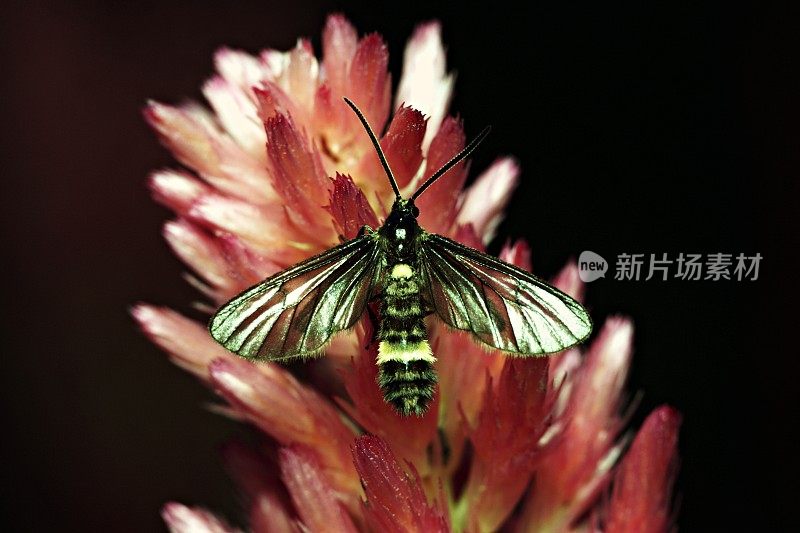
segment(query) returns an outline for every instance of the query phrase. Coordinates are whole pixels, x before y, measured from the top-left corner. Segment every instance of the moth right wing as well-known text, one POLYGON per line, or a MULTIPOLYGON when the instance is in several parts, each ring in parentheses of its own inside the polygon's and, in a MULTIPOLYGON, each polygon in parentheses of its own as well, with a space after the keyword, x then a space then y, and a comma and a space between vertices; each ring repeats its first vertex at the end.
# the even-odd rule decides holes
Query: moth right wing
POLYGON ((587 338, 592 328, 591 319, 582 305, 569 296, 529 273, 503 261, 436 234, 425 234, 420 250, 421 266, 427 282, 425 296, 432 309, 442 320, 453 328, 470 332, 478 340, 491 347, 520 356, 540 355, 557 352, 578 344, 587 338))
POLYGON ((218 310, 209 323, 209 331, 214 338, 228 349, 246 358, 273 360, 316 355, 335 333, 351 328, 358 321, 371 297, 380 266, 378 235, 372 232, 367 233, 302 262, 246 290, 218 310))

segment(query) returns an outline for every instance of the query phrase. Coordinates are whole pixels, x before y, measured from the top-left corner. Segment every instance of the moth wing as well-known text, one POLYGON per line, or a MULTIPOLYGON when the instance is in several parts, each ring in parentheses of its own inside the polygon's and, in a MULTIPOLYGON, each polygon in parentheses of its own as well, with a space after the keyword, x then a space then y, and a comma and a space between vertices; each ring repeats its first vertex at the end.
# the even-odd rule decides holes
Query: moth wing
POLYGON ((314 355, 322 349, 333 334, 351 328, 361 316, 371 296, 378 268, 379 246, 375 235, 367 233, 289 268, 244 291, 222 307, 210 320, 209 331, 214 338, 228 349, 246 358, 274 360, 314 355))
POLYGON ((470 332, 480 341, 491 347, 523 356, 554 353, 578 344, 587 338, 592 328, 591 319, 582 305, 569 296, 529 273, 505 262, 436 234, 426 234, 420 247, 421 267, 426 277, 426 298, 430 306, 442 320, 453 328, 470 332))

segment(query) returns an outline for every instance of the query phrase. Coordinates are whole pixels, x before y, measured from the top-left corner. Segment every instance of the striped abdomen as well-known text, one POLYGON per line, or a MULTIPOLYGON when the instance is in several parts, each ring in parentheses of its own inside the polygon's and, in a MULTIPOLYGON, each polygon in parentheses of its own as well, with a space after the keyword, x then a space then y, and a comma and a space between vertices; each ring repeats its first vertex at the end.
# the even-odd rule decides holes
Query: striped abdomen
POLYGON ((424 414, 433 396, 437 379, 433 364, 435 360, 428 342, 423 320, 425 313, 422 304, 417 276, 412 267, 406 264, 400 263, 392 267, 383 295, 381 306, 381 322, 378 334, 379 348, 377 363, 379 367, 378 382, 383 392, 385 400, 405 416, 413 414, 420 416, 424 414))

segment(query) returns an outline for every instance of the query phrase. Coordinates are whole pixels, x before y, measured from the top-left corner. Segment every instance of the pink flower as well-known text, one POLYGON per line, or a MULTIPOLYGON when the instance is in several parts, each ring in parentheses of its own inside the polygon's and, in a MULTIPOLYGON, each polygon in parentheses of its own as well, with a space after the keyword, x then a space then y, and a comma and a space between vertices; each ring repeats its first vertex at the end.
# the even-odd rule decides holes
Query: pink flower
MULTIPOLYGON (((540 530, 665 531, 672 525, 671 496, 679 415, 665 406, 651 415, 625 455, 623 387, 631 359, 633 326, 626 318, 610 318, 584 354, 576 348, 549 358, 513 359, 486 352, 470 338, 432 321, 429 327, 440 379, 438 393, 424 417, 400 417, 383 399, 377 384, 373 324, 365 318, 351 332, 338 336, 301 381, 280 364, 254 364, 226 351, 210 337, 205 326, 167 309, 141 304, 132 313, 146 334, 178 364, 212 387, 226 404, 223 411, 260 429, 265 445, 257 451, 232 443, 223 455, 249 509, 247 527, 254 531, 447 531, 540 530)), ((208 302, 200 307, 211 311, 247 287, 280 270, 356 235, 361 225, 379 226, 395 198, 367 136, 341 97, 353 99, 377 131, 386 131, 380 141, 403 193, 413 189, 465 146, 464 123, 447 114, 454 78, 447 72, 438 23, 420 25, 410 40, 396 97, 392 100, 387 48, 377 33, 361 37, 343 16, 330 16, 323 33, 321 61, 305 39, 288 52, 265 50, 256 56, 225 48, 215 55, 217 73, 202 88, 209 105, 148 103, 144 116, 185 169, 160 169, 149 178, 154 198, 176 214, 163 228, 167 242, 192 271, 188 278, 208 302)), ((459 164, 418 199, 421 226, 482 250, 491 239, 520 171, 514 160, 501 157, 464 190, 469 164, 459 164)), ((235 531, 206 510, 170 502, 162 513, 172 531, 235 531)), ((575 266, 568 265, 553 283, 578 299, 583 291, 575 266)), ((520 241, 502 250, 503 259, 530 269, 529 247, 520 241)))

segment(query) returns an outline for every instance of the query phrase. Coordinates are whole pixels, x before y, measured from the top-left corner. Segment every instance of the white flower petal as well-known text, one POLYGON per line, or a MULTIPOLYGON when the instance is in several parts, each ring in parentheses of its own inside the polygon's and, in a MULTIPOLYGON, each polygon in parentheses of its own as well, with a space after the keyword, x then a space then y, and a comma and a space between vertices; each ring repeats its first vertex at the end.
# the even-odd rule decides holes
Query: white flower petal
POLYGON ((216 76, 206 82, 203 88, 203 93, 216 113, 221 124, 232 138, 245 150, 256 158, 260 157, 266 142, 266 134, 259 118, 255 103, 241 88, 221 77, 216 76))
POLYGON ((177 503, 172 502, 165 505, 162 511, 162 516, 166 523, 171 533, 232 533, 239 530, 230 527, 221 520, 205 509, 199 508, 193 508, 177 503))
POLYGON ((446 73, 446 57, 441 37, 441 28, 439 22, 430 22, 417 28, 408 43, 404 55, 403 71, 399 84, 394 107, 404 104, 412 106, 429 116, 426 133, 423 142, 423 151, 426 152, 446 113, 452 93, 454 75, 446 73))
POLYGON ((185 220, 169 221, 164 225, 163 235, 175 253, 187 264, 205 280, 216 288, 228 288, 231 284, 231 277, 228 264, 222 251, 217 244, 216 240, 205 234, 201 230, 185 220))
POLYGON ((247 90, 261 81, 267 78, 270 74, 269 69, 256 57, 242 51, 225 48, 221 48, 215 53, 214 61, 217 72, 227 81, 236 85, 243 90, 247 90))
POLYGON ((482 173, 463 195, 457 218, 457 224, 472 224, 476 232, 482 239, 484 243, 490 242, 499 223, 502 218, 502 212, 518 182, 519 166, 514 159, 507 157, 496 160, 488 169, 482 173))
POLYGON ((149 185, 157 201, 170 207, 179 212, 184 212, 189 209, 192 203, 204 194, 209 193, 209 188, 195 177, 185 172, 172 170, 161 170, 153 173, 149 178, 149 185))

